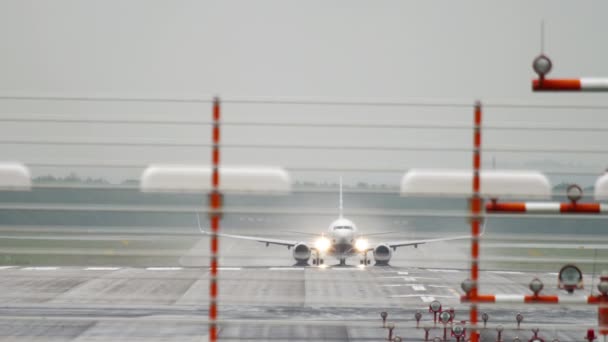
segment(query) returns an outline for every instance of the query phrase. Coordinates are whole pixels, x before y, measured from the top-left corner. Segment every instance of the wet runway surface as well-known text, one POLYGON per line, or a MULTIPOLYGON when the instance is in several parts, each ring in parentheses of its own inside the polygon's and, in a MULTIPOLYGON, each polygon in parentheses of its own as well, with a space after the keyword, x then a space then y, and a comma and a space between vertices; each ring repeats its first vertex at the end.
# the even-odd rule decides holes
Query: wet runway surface
MULTIPOLYGON (((459 303, 460 283, 468 274, 468 270, 407 267, 298 267, 288 266, 266 267, 244 267, 232 266, 220 268, 220 340, 283 341, 380 341, 388 335, 382 327, 379 312, 388 311, 388 320, 396 324, 395 333, 406 340, 424 341, 424 326, 433 326, 433 317, 428 311, 429 302, 439 299, 444 308, 455 307, 457 321, 468 319, 468 305, 459 303), (421 328, 417 329, 414 314, 417 310, 423 313, 421 328)), ((202 267, 140 267, 1 267, 0 274, 0 341, 202 341, 207 339, 208 268, 202 267)), ((503 341, 512 341, 517 335, 522 340, 530 339, 534 327, 540 328, 540 334, 545 340, 580 341, 588 326, 596 325, 597 307, 586 305, 573 306, 483 305, 480 310, 489 313, 488 328, 481 333, 485 340, 496 340, 495 326, 504 325, 503 341), (521 330, 516 330, 515 315, 519 311, 525 315, 521 330), (556 328, 559 323, 575 325, 556 328)), ((545 294, 557 293, 555 274, 500 271, 482 271, 481 293, 528 294, 527 284, 536 275, 545 282, 545 294)), ((441 325, 430 330, 430 337, 444 335, 441 325)))

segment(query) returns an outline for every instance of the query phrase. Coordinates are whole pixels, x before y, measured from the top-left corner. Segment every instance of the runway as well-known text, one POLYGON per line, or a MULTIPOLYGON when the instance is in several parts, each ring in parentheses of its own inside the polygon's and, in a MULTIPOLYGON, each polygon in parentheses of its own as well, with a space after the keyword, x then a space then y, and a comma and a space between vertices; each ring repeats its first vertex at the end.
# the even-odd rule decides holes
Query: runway
MULTIPOLYGON (((395 333, 406 340, 423 341, 424 329, 417 329, 413 314, 419 310, 423 315, 421 326, 433 325, 427 304, 436 298, 445 308, 455 307, 457 321, 468 319, 468 306, 459 304, 460 282, 468 275, 466 270, 454 269, 403 267, 355 267, 232 266, 220 268, 220 340, 227 341, 378 341, 386 337, 386 329, 382 328, 379 313, 387 310, 390 320, 396 324, 395 333)), ((0 269, 0 341, 204 341, 207 332, 208 269, 204 267, 146 267, 138 268, 110 266, 65 267, 5 266, 0 269)), ((580 341, 586 326, 596 324, 596 308, 591 306, 545 307, 537 309, 526 306, 502 306, 486 305, 481 308, 491 316, 487 327, 482 334, 485 340, 496 340, 495 326, 504 325, 503 340, 510 341, 516 336, 528 340, 532 335, 530 328, 539 327, 544 340, 580 341), (516 330, 515 315, 518 311, 525 315, 521 330, 516 330), (561 323, 576 324, 557 329, 552 325, 561 323)), ((555 293, 556 274, 552 273, 537 274, 514 271, 483 271, 481 291, 502 294, 528 294, 527 284, 536 275, 544 281, 547 294, 555 293)), ((439 326, 430 331, 431 337, 443 335, 443 329, 439 326)))

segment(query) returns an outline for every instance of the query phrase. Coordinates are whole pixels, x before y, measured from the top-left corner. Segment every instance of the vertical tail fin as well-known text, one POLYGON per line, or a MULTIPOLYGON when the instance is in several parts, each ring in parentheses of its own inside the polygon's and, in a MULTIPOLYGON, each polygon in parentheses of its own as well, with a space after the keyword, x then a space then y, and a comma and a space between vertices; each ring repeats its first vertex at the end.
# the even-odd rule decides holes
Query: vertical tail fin
POLYGON ((342 218, 343 216, 343 200, 342 181, 342 176, 340 176, 339 181, 339 217, 342 218))

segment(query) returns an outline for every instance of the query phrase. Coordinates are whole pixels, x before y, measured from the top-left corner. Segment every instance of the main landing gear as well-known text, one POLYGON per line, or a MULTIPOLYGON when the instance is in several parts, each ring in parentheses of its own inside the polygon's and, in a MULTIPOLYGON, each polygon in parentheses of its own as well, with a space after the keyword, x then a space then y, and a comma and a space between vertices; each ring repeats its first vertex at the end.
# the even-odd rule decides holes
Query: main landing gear
POLYGON ((325 261, 321 258, 320 257, 320 253, 318 252, 316 253, 315 254, 315 258, 313 260, 313 265, 319 265, 319 266, 323 264, 324 262, 325 261))
POLYGON ((368 259, 368 253, 366 252, 362 254, 362 258, 360 260, 360 264, 363 265, 368 265, 372 262, 368 259))

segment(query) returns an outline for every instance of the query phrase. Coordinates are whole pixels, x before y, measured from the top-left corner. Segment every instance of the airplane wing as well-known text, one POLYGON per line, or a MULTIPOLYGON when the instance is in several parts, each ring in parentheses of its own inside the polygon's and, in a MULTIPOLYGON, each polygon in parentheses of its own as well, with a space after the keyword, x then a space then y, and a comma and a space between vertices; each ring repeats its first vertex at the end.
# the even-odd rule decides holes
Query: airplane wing
POLYGON ((283 231, 283 232, 292 234, 296 234, 315 237, 320 237, 321 235, 317 233, 300 232, 298 231, 283 231))
MULTIPOLYGON (((267 246, 271 244, 277 245, 286 246, 290 248, 294 246, 300 242, 294 241, 285 240, 277 239, 273 239, 251 236, 236 235, 228 234, 218 233, 217 235, 221 237, 231 238, 238 239, 254 241, 267 244, 267 246)), ((201 230, 201 234, 202 233, 206 235, 211 235, 212 233, 207 231, 201 230)))
MULTIPOLYGON (((231 238, 238 239, 254 241, 267 244, 265 245, 267 246, 271 244, 277 245, 286 246, 290 248, 294 246, 300 242, 295 241, 276 239, 271 239, 259 237, 251 236, 236 235, 219 233, 217 235, 221 237, 231 238)), ((199 230, 202 234, 206 235, 210 235, 213 233, 206 231, 201 228, 199 214, 196 215, 199 230)))
MULTIPOLYGON (((470 239, 471 237, 470 235, 460 236, 430 239, 410 240, 387 242, 384 243, 394 250, 398 247, 413 246, 417 247, 417 245, 436 242, 445 241, 459 240, 464 239, 470 239)), ((487 217, 483 224, 481 229, 480 236, 482 236, 485 232, 485 227, 488 220, 487 217)))
POLYGON ((422 244, 430 243, 435 242, 455 240, 464 239, 469 239, 471 238, 470 234, 465 236, 460 236, 441 238, 432 239, 410 240, 387 242, 386 243, 388 246, 394 249, 398 247, 412 246, 416 246, 422 244))

